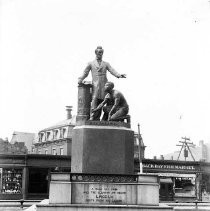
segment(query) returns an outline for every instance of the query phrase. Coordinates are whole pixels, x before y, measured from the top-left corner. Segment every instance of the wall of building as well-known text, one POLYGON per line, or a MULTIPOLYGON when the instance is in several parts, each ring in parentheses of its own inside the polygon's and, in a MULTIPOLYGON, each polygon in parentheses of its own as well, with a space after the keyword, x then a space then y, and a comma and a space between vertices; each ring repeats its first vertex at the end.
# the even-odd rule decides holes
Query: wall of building
POLYGON ((56 155, 71 155, 71 141, 69 140, 61 140, 59 141, 52 141, 50 142, 37 144, 33 151, 33 154, 39 154, 56 155))
POLYGON ((74 125, 70 123, 72 122, 70 121, 74 121, 74 118, 73 120, 69 119, 62 122, 52 127, 41 130, 38 135, 39 137, 38 142, 34 144, 33 149, 33 154, 42 154, 61 155, 71 155, 71 146, 72 132, 74 125))

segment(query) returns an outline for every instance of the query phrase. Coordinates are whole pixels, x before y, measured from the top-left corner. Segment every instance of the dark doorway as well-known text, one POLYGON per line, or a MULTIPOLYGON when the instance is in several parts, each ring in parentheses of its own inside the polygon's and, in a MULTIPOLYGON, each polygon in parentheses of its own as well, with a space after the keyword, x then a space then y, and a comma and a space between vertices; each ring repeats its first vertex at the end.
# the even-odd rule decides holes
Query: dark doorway
POLYGON ((34 168, 30 168, 29 171, 29 176, 28 189, 28 193, 31 194, 48 194, 48 169, 34 168))
POLYGON ((159 193, 160 197, 160 201, 173 201, 174 195, 173 187, 173 183, 171 179, 172 178, 161 178, 160 181, 160 188, 159 193))

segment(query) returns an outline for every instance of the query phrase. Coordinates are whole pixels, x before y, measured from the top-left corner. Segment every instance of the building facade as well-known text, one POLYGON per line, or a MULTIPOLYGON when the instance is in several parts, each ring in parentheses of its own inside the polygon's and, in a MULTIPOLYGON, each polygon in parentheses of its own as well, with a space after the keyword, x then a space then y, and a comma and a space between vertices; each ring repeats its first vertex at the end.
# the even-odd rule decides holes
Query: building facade
MULTIPOLYGON (((201 187, 202 175, 204 172, 204 168, 201 167, 201 162, 197 162, 191 161, 187 162, 183 161, 165 160, 149 159, 143 159, 143 173, 150 174, 155 174, 159 176, 159 181, 160 187, 159 191, 160 197, 160 201, 169 201, 188 202, 197 200, 201 200, 201 187)), ((139 172, 139 165, 138 160, 135 159, 135 169, 136 173, 139 172)))
POLYGON ((201 176, 200 177, 201 180, 200 185, 200 197, 199 195, 200 200, 205 201, 210 201, 210 154, 210 143, 205 143, 205 142, 201 140, 198 145, 193 145, 193 147, 191 147, 184 149, 180 147, 180 150, 176 151, 176 152, 164 155, 163 156, 164 159, 170 160, 174 159, 173 160, 185 161, 192 162, 192 161, 199 162, 201 166, 202 172, 201 176))
POLYGON ((0 200, 7 200, 30 199, 45 199, 49 197, 49 192, 50 172, 55 171, 57 168, 61 171, 66 171, 70 172, 70 157, 68 156, 37 155, 30 154, 22 155, 8 154, 6 155, 0 155, 0 200))
POLYGON ((71 112, 71 107, 67 107, 67 119, 56 124, 52 126, 39 131, 38 136, 38 141, 33 145, 32 149, 32 153, 35 154, 57 155, 71 155, 71 150, 72 132, 76 122, 76 116, 72 117, 71 112))

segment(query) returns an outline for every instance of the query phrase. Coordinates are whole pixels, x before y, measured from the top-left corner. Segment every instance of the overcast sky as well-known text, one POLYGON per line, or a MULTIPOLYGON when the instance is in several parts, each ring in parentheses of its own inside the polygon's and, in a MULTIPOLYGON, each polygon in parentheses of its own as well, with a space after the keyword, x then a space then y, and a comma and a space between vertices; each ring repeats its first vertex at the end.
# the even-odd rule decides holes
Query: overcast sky
MULTIPOLYGON (((11 138, 13 131, 36 132, 66 118, 65 105, 73 105, 73 114, 77 113, 77 79, 82 73, 88 62, 95 59, 94 49, 100 44, 105 49, 103 60, 108 62, 119 72, 127 75, 127 79, 118 79, 108 73, 108 80, 115 82, 115 88, 123 92, 129 104, 133 130, 138 131, 137 124, 141 124, 141 131, 146 147, 146 157, 157 156, 178 150, 176 146, 183 136, 189 137, 197 145, 200 139, 210 143, 210 12, 210 0, 204 0, 87 0, 0 0, 0 85, 0 138, 11 138)), ((87 80, 92 80, 89 76, 87 80)))

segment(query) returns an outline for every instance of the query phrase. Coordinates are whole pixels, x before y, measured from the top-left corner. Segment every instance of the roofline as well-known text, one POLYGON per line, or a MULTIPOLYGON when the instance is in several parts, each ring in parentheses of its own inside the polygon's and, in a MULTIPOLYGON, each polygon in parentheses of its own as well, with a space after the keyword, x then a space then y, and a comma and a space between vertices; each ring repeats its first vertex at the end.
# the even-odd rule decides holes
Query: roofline
MULTIPOLYGON (((21 132, 21 131, 15 131, 12 133, 12 135, 16 135, 15 133, 19 133, 19 134, 30 134, 31 136, 32 134, 34 135, 37 134, 34 132, 32 133, 32 132, 21 132)), ((18 135, 18 134, 17 135, 18 135)))
POLYGON ((75 127, 76 124, 72 125, 74 124, 65 124, 61 125, 53 126, 40 130, 38 133, 47 131, 48 130, 57 129, 61 127, 67 126, 71 126, 75 127))
POLYGON ((71 159, 71 156, 67 155, 53 155, 37 154, 0 154, 0 158, 14 158, 12 159, 21 158, 47 158, 45 157, 49 158, 53 158, 56 159, 54 158, 67 159, 71 159))

